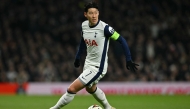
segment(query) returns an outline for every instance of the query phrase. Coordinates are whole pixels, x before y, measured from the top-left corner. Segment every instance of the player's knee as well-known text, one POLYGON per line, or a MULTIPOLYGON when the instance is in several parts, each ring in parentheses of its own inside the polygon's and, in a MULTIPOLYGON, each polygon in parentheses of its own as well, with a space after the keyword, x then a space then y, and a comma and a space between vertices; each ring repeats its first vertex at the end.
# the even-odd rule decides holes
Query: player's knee
POLYGON ((86 90, 88 93, 91 93, 91 89, 90 91, 87 87, 86 90))
POLYGON ((73 87, 68 87, 67 92, 73 94, 77 93, 77 90, 73 87))
POLYGON ((91 94, 93 94, 96 90, 97 87, 91 88, 86 87, 86 91, 91 94))

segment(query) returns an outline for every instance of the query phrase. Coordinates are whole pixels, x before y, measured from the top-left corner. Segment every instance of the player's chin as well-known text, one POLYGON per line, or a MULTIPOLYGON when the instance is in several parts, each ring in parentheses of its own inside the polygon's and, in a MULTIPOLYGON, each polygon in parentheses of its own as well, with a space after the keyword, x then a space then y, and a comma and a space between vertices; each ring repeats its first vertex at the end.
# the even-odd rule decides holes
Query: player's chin
POLYGON ((92 20, 92 22, 94 25, 97 24, 98 20, 92 20))

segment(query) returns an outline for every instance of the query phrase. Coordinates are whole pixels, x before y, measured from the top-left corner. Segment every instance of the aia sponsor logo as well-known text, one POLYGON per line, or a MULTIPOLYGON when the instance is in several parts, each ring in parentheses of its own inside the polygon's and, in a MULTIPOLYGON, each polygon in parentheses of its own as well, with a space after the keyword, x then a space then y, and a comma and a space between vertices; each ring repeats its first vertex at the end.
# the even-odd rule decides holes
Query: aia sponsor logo
POLYGON ((92 46, 98 46, 97 42, 94 40, 86 39, 84 40, 87 45, 92 46))

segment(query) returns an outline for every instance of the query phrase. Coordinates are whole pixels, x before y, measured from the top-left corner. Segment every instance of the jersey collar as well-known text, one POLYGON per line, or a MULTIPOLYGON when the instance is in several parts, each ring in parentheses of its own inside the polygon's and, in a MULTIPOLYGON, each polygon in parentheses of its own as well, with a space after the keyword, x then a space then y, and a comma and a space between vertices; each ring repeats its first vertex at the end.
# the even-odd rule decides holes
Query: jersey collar
POLYGON ((100 20, 98 20, 97 24, 92 26, 88 26, 91 28, 92 28, 96 27, 99 23, 100 20))

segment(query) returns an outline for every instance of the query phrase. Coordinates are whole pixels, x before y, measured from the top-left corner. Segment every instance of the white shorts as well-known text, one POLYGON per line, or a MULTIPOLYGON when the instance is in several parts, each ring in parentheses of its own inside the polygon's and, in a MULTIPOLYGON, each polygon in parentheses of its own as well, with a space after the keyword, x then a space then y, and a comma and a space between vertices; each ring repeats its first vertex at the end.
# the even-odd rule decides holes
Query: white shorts
POLYGON ((89 88, 93 86, 91 85, 97 84, 101 78, 103 78, 106 73, 105 71, 101 70, 97 67, 93 66, 87 66, 89 67, 85 66, 83 71, 78 78, 79 78, 79 79, 84 85, 89 87, 89 88))

